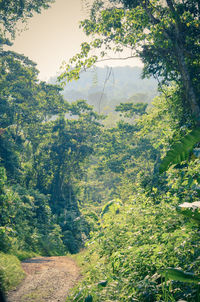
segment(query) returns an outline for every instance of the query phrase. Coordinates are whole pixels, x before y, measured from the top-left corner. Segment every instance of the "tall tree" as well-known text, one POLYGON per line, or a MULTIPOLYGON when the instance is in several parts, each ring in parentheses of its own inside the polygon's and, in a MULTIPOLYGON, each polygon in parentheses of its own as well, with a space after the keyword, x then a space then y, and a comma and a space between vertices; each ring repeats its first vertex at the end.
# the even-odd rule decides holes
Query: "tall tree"
POLYGON ((54 85, 50 85, 43 82, 39 83, 37 78, 38 72, 33 62, 26 57, 6 50, 1 56, 0 65, 0 69, 1 73, 0 78, 0 127, 1 131, 0 138, 0 163, 6 167, 8 175, 14 177, 16 170, 19 170, 19 157, 23 157, 24 162, 25 153, 24 142, 29 143, 33 149, 33 153, 35 153, 41 136, 39 134, 44 126, 44 122, 51 118, 52 116, 60 113, 66 111, 68 105, 64 100, 60 93, 60 88, 54 85))
POLYGON ((131 50, 131 57, 140 57, 144 63, 144 76, 152 75, 159 78, 163 82, 167 83, 174 81, 178 83, 180 91, 180 98, 185 111, 192 114, 195 123, 200 124, 200 80, 199 66, 200 58, 200 22, 199 18, 200 14, 199 0, 189 1, 191 0, 181 1, 173 0, 159 1, 145 0, 141 1, 135 0, 112 0, 108 1, 95 1, 91 9, 89 18, 81 22, 82 27, 86 34, 93 37, 92 43, 83 43, 81 53, 73 57, 60 78, 66 78, 70 79, 73 75, 76 79, 82 67, 91 67, 99 58, 91 52, 95 49, 101 49, 100 56, 104 57, 110 50, 117 52, 122 51, 125 47, 131 50))

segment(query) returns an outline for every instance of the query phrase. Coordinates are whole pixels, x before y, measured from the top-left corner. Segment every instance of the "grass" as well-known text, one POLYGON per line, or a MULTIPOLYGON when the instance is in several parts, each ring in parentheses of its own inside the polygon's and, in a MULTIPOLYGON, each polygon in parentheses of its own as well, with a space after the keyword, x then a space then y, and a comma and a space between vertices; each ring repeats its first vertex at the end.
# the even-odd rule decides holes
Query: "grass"
POLYGON ((2 289, 6 292, 12 289, 17 287, 24 278, 25 276, 25 274, 21 266, 20 261, 17 257, 13 255, 5 254, 1 252, 0 255, 0 281, 2 289))
POLYGON ((22 295, 21 302, 39 302, 46 301, 46 300, 48 297, 49 293, 44 290, 43 291, 40 289, 36 289, 27 294, 23 296, 22 295))
POLYGON ((75 261, 76 261, 76 262, 80 267, 83 263, 83 261, 85 254, 86 256, 87 251, 86 247, 85 249, 82 249, 79 253, 75 254, 66 254, 66 256, 67 256, 75 261))

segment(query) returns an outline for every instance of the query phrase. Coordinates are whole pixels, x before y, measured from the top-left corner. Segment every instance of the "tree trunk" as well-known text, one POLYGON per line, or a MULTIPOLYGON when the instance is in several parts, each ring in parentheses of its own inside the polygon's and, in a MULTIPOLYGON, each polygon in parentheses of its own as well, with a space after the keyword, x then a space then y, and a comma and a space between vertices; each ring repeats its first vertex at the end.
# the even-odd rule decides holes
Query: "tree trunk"
POLYGON ((187 101, 190 106, 191 112, 197 125, 200 125, 200 107, 198 103, 198 99, 196 96, 191 78, 185 59, 184 50, 184 46, 182 43, 183 36, 182 27, 181 21, 177 12, 174 6, 174 1, 172 0, 166 0, 169 9, 172 15, 175 22, 174 28, 175 30, 175 35, 174 40, 172 36, 170 40, 174 43, 174 47, 181 76, 185 90, 185 93, 187 101))
POLYGON ((177 58, 179 69, 183 83, 185 90, 186 97, 187 101, 190 106, 191 112, 197 124, 200 125, 200 107, 199 107, 197 99, 193 86, 189 71, 188 70, 183 51, 180 46, 176 43, 175 44, 175 49, 177 56, 177 58))

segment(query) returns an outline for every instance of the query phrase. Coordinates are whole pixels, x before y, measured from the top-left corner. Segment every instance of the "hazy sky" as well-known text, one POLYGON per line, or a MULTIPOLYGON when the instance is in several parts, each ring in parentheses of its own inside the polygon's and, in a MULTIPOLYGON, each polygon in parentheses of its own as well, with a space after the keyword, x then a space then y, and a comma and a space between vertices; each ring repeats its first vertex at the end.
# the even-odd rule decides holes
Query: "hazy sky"
MULTIPOLYGON (((87 38, 79 27, 79 23, 87 14, 87 9, 84 5, 84 0, 56 0, 48 10, 43 10, 41 14, 35 16, 28 21, 28 30, 24 31, 16 37, 12 49, 27 56, 39 65, 36 65, 40 72, 39 78, 46 81, 50 76, 54 76, 59 70, 59 68, 63 60, 67 61, 80 50, 80 45, 82 42, 87 40, 87 38)), ((136 65, 141 64, 137 61, 133 60, 132 61, 118 62, 119 61, 110 62, 109 65, 136 65)))

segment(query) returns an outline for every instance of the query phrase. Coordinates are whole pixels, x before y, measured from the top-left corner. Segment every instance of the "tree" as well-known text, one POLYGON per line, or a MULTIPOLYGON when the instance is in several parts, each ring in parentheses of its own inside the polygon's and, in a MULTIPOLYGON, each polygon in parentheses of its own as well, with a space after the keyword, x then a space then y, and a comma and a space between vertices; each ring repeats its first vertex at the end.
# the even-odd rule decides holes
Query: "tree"
POLYGON ((14 175, 19 174, 20 167, 19 158, 24 158, 20 163, 25 162, 31 158, 30 154, 26 157, 27 148, 25 148, 24 143, 31 146, 33 153, 35 153, 39 142, 42 136, 42 132, 45 125, 45 121, 49 120, 52 116, 67 111, 68 103, 64 101, 64 100, 60 93, 60 88, 55 85, 47 84, 43 82, 38 82, 37 76, 38 72, 33 62, 26 57, 9 51, 2 52, 0 68, 1 73, 0 78, 0 126, 1 130, 0 141, 0 163, 4 165, 7 171, 8 177, 14 178, 14 175))
POLYGON ((200 47, 200 23, 199 19, 200 13, 199 0, 189 1, 166 0, 166 2, 146 0, 141 1, 135 0, 111 0, 109 1, 95 1, 91 9, 89 18, 81 22, 83 29, 88 36, 92 36, 93 39, 91 43, 82 43, 82 52, 72 58, 60 78, 61 80, 67 77, 68 79, 77 78, 79 73, 83 67, 88 68, 98 61, 98 57, 91 52, 95 49, 101 49, 100 59, 104 57, 111 49, 115 52, 121 51, 126 47, 132 51, 131 57, 137 56, 141 58, 144 64, 144 76, 152 75, 160 79, 160 81, 167 83, 174 81, 178 84, 180 92, 180 99, 184 108, 188 115, 191 113, 195 123, 200 124, 200 84, 199 61, 200 47))
POLYGON ((8 39, 6 39, 7 35, 10 34, 14 37, 16 30, 16 23, 19 21, 25 22, 27 18, 33 17, 33 13, 41 13, 41 9, 43 8, 45 9, 49 8, 50 4, 54 2, 54 0, 33 0, 35 1, 29 0, 2 0, 0 3, 0 20, 1 27, 0 36, 0 40, 1 44, 3 42, 7 44, 9 43, 8 39))
POLYGON ((116 106, 116 107, 115 111, 125 113, 126 118, 127 117, 131 117, 135 115, 143 115, 145 112, 148 105, 149 104, 141 103, 135 103, 137 104, 129 103, 121 103, 120 105, 116 106))
POLYGON ((36 155, 37 166, 35 168, 37 171, 37 187, 46 194, 51 194, 51 200, 53 209, 58 213, 64 209, 76 208, 76 200, 74 200, 73 185, 74 180, 80 177, 81 170, 81 166, 88 156, 93 153, 95 143, 98 139, 98 132, 101 126, 98 120, 102 118, 92 110, 92 108, 83 101, 78 101, 69 105, 69 111, 72 115, 71 119, 65 119, 63 115, 49 124, 49 130, 47 127, 47 132, 51 134, 47 138, 40 141, 41 145, 36 155))
POLYGON ((93 111, 92 107, 88 105, 85 101, 80 100, 68 105, 68 120, 62 113, 54 120, 48 121, 44 123, 43 127, 38 135, 38 143, 37 148, 34 154, 34 162, 31 168, 32 176, 29 186, 33 186, 42 193, 49 196, 49 203, 53 212, 56 216, 57 221, 61 227, 63 232, 63 242, 71 253, 77 252, 80 247, 83 243, 82 238, 80 213, 77 193, 80 189, 80 184, 83 173, 84 167, 90 155, 94 153, 96 143, 99 139, 99 135, 101 126, 100 121, 103 118, 93 111))

